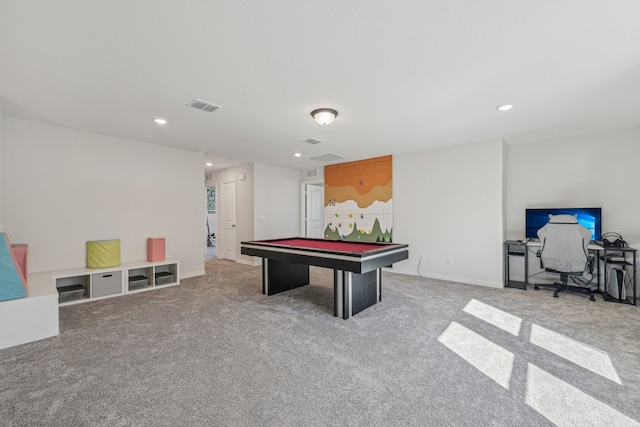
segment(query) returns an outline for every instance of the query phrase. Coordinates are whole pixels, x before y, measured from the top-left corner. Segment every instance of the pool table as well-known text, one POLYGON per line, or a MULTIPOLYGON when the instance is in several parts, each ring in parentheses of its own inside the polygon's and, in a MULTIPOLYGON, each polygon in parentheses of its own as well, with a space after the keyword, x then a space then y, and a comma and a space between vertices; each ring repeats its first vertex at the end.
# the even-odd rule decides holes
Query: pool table
POLYGON ((396 262, 408 259, 408 245, 395 243, 378 243, 292 237, 287 238, 241 242, 241 254, 263 258, 262 267, 262 292, 267 295, 272 295, 309 284, 309 265, 334 269, 334 316, 347 319, 381 300, 381 291, 382 267, 389 266, 396 262))

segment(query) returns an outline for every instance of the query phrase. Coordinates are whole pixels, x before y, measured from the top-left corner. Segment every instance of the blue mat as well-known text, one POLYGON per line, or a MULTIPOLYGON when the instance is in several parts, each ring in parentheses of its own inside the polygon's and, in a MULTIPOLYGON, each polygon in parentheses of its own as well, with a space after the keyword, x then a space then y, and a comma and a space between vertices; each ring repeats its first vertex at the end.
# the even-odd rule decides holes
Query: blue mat
POLYGON ((6 233, 0 233, 0 301, 2 301, 26 297, 27 294, 21 278, 12 256, 10 245, 6 233))

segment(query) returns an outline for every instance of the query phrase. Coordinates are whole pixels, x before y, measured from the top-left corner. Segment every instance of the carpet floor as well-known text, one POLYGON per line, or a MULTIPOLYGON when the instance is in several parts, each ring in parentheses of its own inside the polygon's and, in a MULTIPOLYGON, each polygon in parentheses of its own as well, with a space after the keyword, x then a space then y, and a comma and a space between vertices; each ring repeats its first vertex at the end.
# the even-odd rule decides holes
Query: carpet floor
POLYGON ((0 426, 331 426, 640 426, 640 319, 638 307, 602 301, 600 295, 594 303, 584 295, 564 294, 554 299, 550 290, 496 289, 384 272, 382 301, 347 320, 333 317, 333 271, 312 267, 310 285, 270 297, 261 294, 261 269, 218 259, 206 260, 206 276, 184 280, 177 286, 60 308, 60 336, 0 351, 0 426))

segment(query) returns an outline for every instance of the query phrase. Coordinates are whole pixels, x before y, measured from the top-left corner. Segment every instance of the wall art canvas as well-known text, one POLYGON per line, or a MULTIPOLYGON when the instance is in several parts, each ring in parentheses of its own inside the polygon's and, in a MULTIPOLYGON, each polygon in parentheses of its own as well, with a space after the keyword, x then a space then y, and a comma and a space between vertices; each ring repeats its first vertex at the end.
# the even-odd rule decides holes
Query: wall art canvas
POLYGON ((358 161, 326 166, 324 171, 325 181, 324 237, 328 239, 374 242, 392 242, 393 215, 392 192, 392 155, 358 161))

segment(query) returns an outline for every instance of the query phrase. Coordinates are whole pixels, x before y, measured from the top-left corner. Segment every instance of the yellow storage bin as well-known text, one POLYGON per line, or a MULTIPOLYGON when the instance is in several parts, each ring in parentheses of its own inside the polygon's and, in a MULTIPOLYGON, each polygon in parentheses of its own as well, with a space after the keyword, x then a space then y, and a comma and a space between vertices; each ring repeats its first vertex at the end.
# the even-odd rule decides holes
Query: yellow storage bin
POLYGON ((103 268, 119 266, 121 264, 120 257, 120 239, 115 240, 89 241, 86 243, 87 249, 87 268, 103 268))

